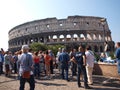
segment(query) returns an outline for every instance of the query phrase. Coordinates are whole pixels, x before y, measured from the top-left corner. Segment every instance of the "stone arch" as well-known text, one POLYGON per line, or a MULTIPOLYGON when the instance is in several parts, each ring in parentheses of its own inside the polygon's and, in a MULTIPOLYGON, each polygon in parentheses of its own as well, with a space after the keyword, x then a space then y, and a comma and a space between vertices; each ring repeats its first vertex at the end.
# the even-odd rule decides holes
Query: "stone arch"
POLYGON ((43 43, 44 41, 44 37, 40 37, 39 39, 40 40, 38 41, 43 43))
POLYGON ((88 40, 92 40, 92 38, 90 34, 87 34, 87 38, 88 40))
POLYGON ((53 38, 52 38, 54 42, 57 42, 57 35, 53 35, 53 38))
POLYGON ((102 40, 102 37, 99 33, 98 38, 98 40, 102 40))
POLYGON ((66 41, 71 41, 71 36, 72 35, 68 34, 66 36, 66 41))
POLYGON ((18 45, 20 45, 20 40, 18 40, 18 45))
POLYGON ((97 40, 96 34, 93 34, 93 40, 97 40))
POLYGON ((77 41, 78 39, 78 35, 77 34, 73 34, 73 41, 77 41))
POLYGON ((53 35, 53 39, 57 39, 57 35, 53 35))
POLYGON ((24 40, 22 38, 21 40, 21 44, 23 45, 24 44, 24 40))
POLYGON ((36 36, 34 39, 34 42, 38 42, 38 38, 36 36))
POLYGON ((80 40, 85 40, 85 35, 84 34, 80 34, 80 40))
POLYGON ((111 41, 111 37, 109 35, 108 37, 108 41, 111 41))
POLYGON ((103 50, 103 46, 101 44, 100 48, 100 52, 101 52, 105 51, 103 50))
POLYGON ((28 39, 25 39, 25 44, 28 44, 28 39))
POLYGON ((98 52, 98 48, 96 44, 94 47, 94 51, 97 52, 98 52))
POLYGON ((59 37, 60 41, 64 41, 64 37, 65 39, 64 35, 60 35, 59 37))

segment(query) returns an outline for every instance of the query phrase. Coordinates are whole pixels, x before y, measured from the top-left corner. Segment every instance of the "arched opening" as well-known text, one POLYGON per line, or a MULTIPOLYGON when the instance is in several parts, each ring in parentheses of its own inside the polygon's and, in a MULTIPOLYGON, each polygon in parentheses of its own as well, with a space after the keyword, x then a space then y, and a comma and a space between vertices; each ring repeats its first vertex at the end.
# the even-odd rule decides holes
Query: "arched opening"
POLYGON ((73 41, 77 41, 78 37, 77 33, 76 35, 75 33, 73 36, 73 41))
POLYGON ((108 41, 111 41, 111 37, 109 35, 108 37, 108 41))
POLYGON ((22 46, 24 44, 24 40, 22 38, 21 42, 22 46))
POLYGON ((43 43, 44 41, 44 37, 40 37, 39 40, 39 41, 43 43))
POLYGON ((103 52, 103 46, 100 46, 100 52, 103 52))
POLYGON ((38 37, 34 38, 34 42, 38 42, 38 38, 36 38, 38 37))
POLYGON ((27 43, 28 41, 26 38, 25 40, 25 44, 29 44, 27 43))
POLYGON ((89 34, 87 34, 87 38, 88 40, 92 40, 91 35, 89 34))
POLYGON ((53 35, 53 41, 56 42, 57 42, 57 35, 53 35))
POLYGON ((59 37, 61 42, 64 42, 64 35, 60 35, 59 37))
POLYGON ((94 49, 95 50, 93 51, 98 52, 98 48, 95 44, 94 49))
POLYGON ((101 37, 100 33, 98 39, 101 40, 102 40, 102 35, 101 37))
POLYGON ((93 40, 97 40, 97 38, 95 34, 93 34, 93 40))
POLYGON ((85 40, 85 35, 84 34, 80 34, 80 40, 85 40))
POLYGON ((66 41, 71 41, 71 35, 69 33, 66 37, 66 41))

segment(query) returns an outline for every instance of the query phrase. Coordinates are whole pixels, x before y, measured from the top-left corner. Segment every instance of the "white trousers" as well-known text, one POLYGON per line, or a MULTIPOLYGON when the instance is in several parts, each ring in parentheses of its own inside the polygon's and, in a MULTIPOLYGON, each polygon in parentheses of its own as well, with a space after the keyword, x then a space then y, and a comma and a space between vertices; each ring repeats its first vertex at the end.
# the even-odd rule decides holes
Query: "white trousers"
POLYGON ((86 66, 86 71, 88 80, 88 84, 93 84, 92 74, 93 70, 93 67, 86 66))

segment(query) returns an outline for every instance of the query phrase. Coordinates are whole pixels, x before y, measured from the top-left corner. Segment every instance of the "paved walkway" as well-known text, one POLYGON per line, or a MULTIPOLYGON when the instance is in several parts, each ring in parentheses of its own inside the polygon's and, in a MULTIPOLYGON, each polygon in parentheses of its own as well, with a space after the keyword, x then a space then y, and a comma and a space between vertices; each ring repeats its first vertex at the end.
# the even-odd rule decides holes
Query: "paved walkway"
MULTIPOLYGON (((57 75, 53 75, 53 78, 49 80, 48 80, 43 77, 39 80, 36 79, 35 90, 84 90, 84 88, 82 87, 80 88, 77 87, 77 84, 76 77, 75 77, 71 80, 68 82, 64 80, 60 79, 60 78, 59 74, 55 74, 57 75)), ((110 77, 105 77, 94 75, 93 76, 94 84, 90 86, 94 89, 90 89, 93 90, 120 90, 120 83, 118 79, 110 77)), ((1 75, 0 78, 0 90, 19 90, 19 80, 17 80, 15 75, 13 75, 10 77, 9 78, 4 76, 5 75, 1 75)), ((25 88, 25 90, 29 90, 29 85, 30 84, 26 83, 25 88)), ((83 82, 82 81, 82 85, 83 87, 83 82)))

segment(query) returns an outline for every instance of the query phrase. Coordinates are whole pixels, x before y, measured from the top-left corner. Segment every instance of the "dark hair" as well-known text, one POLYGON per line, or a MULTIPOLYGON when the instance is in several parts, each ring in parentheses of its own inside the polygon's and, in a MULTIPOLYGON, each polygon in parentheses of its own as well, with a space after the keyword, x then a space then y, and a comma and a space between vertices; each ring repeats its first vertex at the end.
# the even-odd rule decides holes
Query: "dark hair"
POLYGON ((30 52, 34 51, 30 48, 29 51, 30 52))
POLYGON ((120 46, 120 42, 117 42, 117 45, 120 46))
POLYGON ((107 43, 109 42, 105 41, 106 44, 109 44, 107 43))
POLYGON ((38 52, 33 53, 37 56, 38 54, 38 52))
POLYGON ((45 52, 45 54, 49 54, 47 49, 45 52))
POLYGON ((86 46, 86 50, 91 50, 90 46, 86 46))

